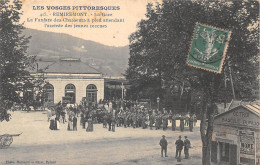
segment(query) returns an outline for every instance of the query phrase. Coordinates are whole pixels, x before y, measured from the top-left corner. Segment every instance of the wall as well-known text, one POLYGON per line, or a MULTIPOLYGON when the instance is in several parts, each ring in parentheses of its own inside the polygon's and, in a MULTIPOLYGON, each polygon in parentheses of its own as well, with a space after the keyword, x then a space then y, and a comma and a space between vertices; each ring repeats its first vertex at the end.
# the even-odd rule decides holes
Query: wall
POLYGON ((55 104, 62 100, 62 96, 63 98, 65 95, 65 86, 69 84, 71 84, 75 85, 76 89, 76 104, 80 103, 82 97, 86 97, 86 88, 89 84, 93 84, 96 85, 98 91, 97 92, 97 100, 98 102, 101 98, 103 101, 104 97, 104 79, 64 79, 58 78, 52 79, 48 78, 45 80, 54 86, 54 102, 55 104))
MULTIPOLYGON (((212 141, 223 142, 237 145, 237 159, 238 163, 240 161, 240 157, 251 159, 251 160, 254 159, 254 155, 241 154, 240 151, 240 138, 239 131, 242 131, 248 134, 252 132, 252 131, 255 132, 255 146, 253 146, 257 149, 255 150, 256 154, 256 158, 255 161, 258 162, 260 162, 260 154, 259 156, 260 150, 260 146, 259 139, 260 137, 259 130, 256 130, 244 128, 235 127, 222 125, 214 125, 214 129, 212 137, 212 141)), ((219 149, 218 147, 218 163, 220 162, 219 149)), ((211 163, 214 165, 216 165, 216 163, 211 163)), ((224 164, 222 161, 221 164, 224 164)), ((257 165, 259 165, 258 163, 257 165)))

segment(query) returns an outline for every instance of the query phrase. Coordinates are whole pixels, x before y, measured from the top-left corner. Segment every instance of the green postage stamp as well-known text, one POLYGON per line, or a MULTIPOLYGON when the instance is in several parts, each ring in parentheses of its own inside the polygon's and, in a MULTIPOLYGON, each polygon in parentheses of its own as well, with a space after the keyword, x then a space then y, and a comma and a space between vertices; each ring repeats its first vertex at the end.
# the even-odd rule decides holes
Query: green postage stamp
POLYGON ((230 31, 225 30, 198 23, 197 23, 194 31, 193 38, 187 60, 187 64, 190 66, 202 69, 213 72, 220 73, 221 73, 222 69, 222 67, 225 57, 231 33, 230 31))

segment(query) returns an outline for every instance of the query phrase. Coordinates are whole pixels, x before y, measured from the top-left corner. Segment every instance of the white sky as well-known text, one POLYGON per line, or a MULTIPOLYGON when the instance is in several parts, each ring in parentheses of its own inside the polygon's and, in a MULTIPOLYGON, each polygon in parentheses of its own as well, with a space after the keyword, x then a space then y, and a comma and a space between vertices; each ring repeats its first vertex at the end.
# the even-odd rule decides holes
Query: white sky
MULTIPOLYGON (((148 2, 155 2, 158 0, 23 0, 23 15, 20 20, 24 22, 24 26, 30 28, 39 30, 69 34, 73 36, 101 43, 105 45, 114 46, 124 46, 129 44, 128 36, 136 30, 136 25, 141 19, 145 18, 146 6, 148 2), (56 17, 52 16, 53 11, 47 10, 46 6, 91 6, 120 6, 120 10, 104 11, 104 13, 110 13, 114 15, 110 18, 117 18, 126 20, 124 23, 106 23, 107 27, 102 29, 98 28, 92 29, 94 28, 50 28, 44 27, 45 23, 39 22, 28 22, 26 18, 31 18, 34 20, 35 18, 48 18, 53 19, 62 17, 56 17), (33 6, 44 6, 45 10, 33 10, 33 6), (46 13, 49 16, 40 17, 40 14, 46 13)), ((86 12, 89 14, 93 14, 98 11, 81 10, 82 12, 86 12)), ((56 12, 69 12, 73 10, 56 10, 56 12)), ((92 16, 86 17, 91 19, 94 17, 92 16)), ((49 23, 50 24, 59 24, 54 22, 49 23)), ((104 25, 104 23, 95 23, 98 24, 104 25)), ((71 17, 65 17, 68 18, 73 18, 71 17)), ((75 18, 80 18, 79 16, 75 18)))

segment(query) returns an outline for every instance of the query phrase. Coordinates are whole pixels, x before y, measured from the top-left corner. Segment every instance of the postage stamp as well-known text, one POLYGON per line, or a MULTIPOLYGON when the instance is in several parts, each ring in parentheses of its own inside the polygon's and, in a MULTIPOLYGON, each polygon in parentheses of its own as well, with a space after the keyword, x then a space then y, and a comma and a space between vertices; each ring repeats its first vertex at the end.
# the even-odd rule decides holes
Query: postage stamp
POLYGON ((196 23, 196 24, 188 56, 187 61, 186 61, 188 65, 193 67, 198 68, 217 73, 221 73, 222 69, 222 66, 224 62, 226 53, 228 46, 231 33, 230 31, 229 31, 214 27, 198 23, 196 23))

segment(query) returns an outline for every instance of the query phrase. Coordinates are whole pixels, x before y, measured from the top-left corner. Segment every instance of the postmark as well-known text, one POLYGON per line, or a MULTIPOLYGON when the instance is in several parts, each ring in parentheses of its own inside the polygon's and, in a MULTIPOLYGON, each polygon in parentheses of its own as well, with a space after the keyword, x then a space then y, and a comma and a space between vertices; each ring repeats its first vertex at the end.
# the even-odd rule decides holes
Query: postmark
POLYGON ((230 31, 210 26, 204 24, 196 23, 192 41, 191 44, 190 49, 186 63, 190 66, 201 69, 217 73, 221 73, 223 64, 225 59, 225 57, 229 42, 231 33, 230 31))

